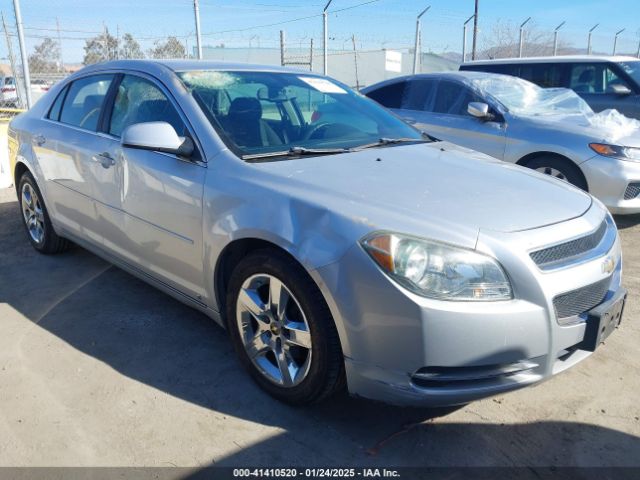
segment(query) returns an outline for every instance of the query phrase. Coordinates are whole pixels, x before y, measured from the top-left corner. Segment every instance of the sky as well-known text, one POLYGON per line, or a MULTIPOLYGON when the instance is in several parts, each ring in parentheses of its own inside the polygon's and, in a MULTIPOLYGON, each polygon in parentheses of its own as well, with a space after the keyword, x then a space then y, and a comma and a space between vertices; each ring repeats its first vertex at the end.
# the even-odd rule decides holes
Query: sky
MULTIPOLYGON (((193 0, 152 1, 145 0, 20 0, 28 51, 48 35, 57 40, 59 24, 65 62, 81 62, 84 40, 107 28, 113 34, 132 33, 147 50, 158 40, 169 35, 176 35, 191 48, 195 45, 193 0)), ((422 45, 424 51, 443 52, 461 52, 462 24, 473 12, 475 0, 334 0, 329 8, 330 49, 350 48, 353 34, 358 48, 367 49, 390 48, 409 48, 413 43, 416 16, 424 7, 432 6, 422 19, 422 45)), ((583 1, 573 0, 480 0, 479 27, 479 42, 490 37, 497 21, 515 27, 531 15, 533 28, 550 31, 563 21, 567 22, 560 32, 560 40, 577 47, 586 47, 588 30, 599 22, 593 36, 593 51, 611 52, 615 31, 625 29, 618 39, 618 51, 636 52, 640 36, 640 0, 583 1)), ((255 46, 279 47, 279 30, 284 29, 289 47, 306 47, 312 37, 318 49, 321 45, 322 33, 321 11, 326 0, 200 0, 201 27, 204 45, 235 47, 255 46)), ((16 32, 12 0, 0 0, 0 5, 10 32, 16 32)), ((0 38, 0 57, 7 58, 6 42, 0 38)))

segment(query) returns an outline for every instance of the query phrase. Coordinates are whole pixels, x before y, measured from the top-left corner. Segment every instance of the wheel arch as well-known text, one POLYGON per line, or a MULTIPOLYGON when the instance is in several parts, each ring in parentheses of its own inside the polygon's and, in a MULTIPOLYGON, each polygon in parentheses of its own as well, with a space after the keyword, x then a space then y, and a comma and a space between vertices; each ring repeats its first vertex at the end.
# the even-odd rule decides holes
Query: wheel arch
POLYGON ((280 252, 290 258, 300 266, 319 290, 332 315, 333 321, 337 331, 343 352, 347 355, 348 349, 348 341, 346 332, 340 321, 335 320, 340 317, 335 305, 327 296, 327 292, 322 288, 317 279, 309 270, 292 252, 272 241, 256 237, 244 237, 230 241, 223 249, 217 259, 213 273, 213 291, 223 327, 227 328, 225 315, 226 307, 226 293, 229 280, 234 268, 243 257, 254 251, 268 249, 280 252))

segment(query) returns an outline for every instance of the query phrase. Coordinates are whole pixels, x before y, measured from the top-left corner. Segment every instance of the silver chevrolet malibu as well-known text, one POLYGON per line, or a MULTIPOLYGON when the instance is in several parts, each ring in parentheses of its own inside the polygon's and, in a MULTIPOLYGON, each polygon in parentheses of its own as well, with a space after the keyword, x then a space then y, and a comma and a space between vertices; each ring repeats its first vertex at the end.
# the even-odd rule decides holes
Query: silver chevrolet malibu
POLYGON ((115 61, 87 67, 52 88, 32 109, 11 121, 9 147, 22 216, 31 245, 42 253, 60 253, 73 241, 205 313, 227 329, 242 364, 263 389, 285 402, 302 404, 320 400, 346 385, 352 394, 397 404, 430 406, 459 404, 540 382, 588 357, 619 324, 627 294, 621 286, 621 254, 616 225, 601 202, 565 182, 440 141, 432 141, 373 102, 336 81, 311 73, 278 68, 190 61, 115 61))

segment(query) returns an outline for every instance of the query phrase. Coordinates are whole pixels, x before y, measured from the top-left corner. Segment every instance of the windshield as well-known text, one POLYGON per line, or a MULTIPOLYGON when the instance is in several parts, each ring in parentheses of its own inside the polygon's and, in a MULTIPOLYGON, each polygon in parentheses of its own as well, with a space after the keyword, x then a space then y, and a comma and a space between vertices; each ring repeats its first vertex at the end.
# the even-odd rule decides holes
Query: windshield
POLYGON ((619 64, 624 71, 633 79, 636 85, 640 86, 640 61, 632 61, 628 62, 620 62, 619 64))
POLYGON ((545 89, 520 78, 500 75, 491 75, 486 78, 474 80, 474 85, 482 91, 496 99, 512 113, 516 114, 537 115, 554 115, 583 114, 590 115, 592 111, 586 102, 572 90, 561 88, 553 88, 545 89))
POLYGON ((242 157, 255 157, 281 152, 300 152, 313 154, 343 149, 349 149, 378 142, 388 145, 379 139, 402 139, 406 141, 423 141, 422 134, 367 98, 332 80, 310 74, 206 70, 181 72, 178 75, 197 101, 214 127, 228 146, 242 157))

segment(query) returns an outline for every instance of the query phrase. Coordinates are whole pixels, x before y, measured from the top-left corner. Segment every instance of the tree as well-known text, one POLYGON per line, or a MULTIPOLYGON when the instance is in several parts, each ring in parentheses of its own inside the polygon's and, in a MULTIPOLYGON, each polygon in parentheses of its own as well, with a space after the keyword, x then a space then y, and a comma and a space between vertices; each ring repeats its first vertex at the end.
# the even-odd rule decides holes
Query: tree
POLYGON ((126 59, 139 59, 145 57, 140 45, 130 33, 125 33, 123 37, 122 44, 119 49, 119 58, 126 59))
MULTIPOLYGON (((498 20, 493 25, 487 35, 481 35, 482 45, 477 58, 510 58, 517 57, 519 52, 519 41, 520 36, 519 25, 498 20)), ((530 22, 525 27, 523 38, 523 57, 538 56, 547 56, 553 54, 553 32, 539 29, 534 22, 530 22)), ((558 44, 558 53, 561 54, 573 50, 568 42, 559 39, 558 44)))
POLYGON ((83 65, 87 65, 103 61, 116 59, 118 55, 118 42, 116 38, 109 33, 108 29, 105 29, 104 33, 93 38, 87 39, 84 47, 85 53, 83 61, 83 65))
POLYGON ((50 73, 55 72, 62 68, 62 65, 59 65, 60 55, 60 49, 58 43, 47 37, 38 45, 34 49, 34 53, 29 56, 28 59, 29 68, 32 73, 50 73))
POLYGON ((185 47, 175 36, 169 36, 166 41, 156 41, 153 48, 149 50, 149 56, 153 58, 185 58, 187 54, 185 47))

